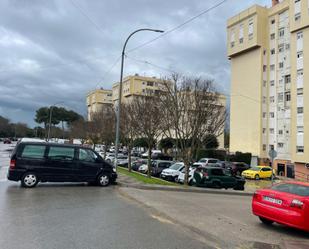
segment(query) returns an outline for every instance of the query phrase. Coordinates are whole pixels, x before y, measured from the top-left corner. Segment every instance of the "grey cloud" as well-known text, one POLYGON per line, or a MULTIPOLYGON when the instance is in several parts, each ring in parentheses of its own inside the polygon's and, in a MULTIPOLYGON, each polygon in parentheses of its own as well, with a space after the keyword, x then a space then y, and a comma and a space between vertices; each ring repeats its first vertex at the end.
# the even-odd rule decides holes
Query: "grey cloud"
MULTIPOLYGON (((134 0, 130 1, 120 0, 109 1, 105 0, 52 0, 48 1, 34 0, 2 0, 0 4, 0 90, 1 96, 0 113, 14 121, 27 122, 31 125, 35 125, 33 121, 35 110, 41 106, 46 106, 61 101, 65 101, 63 105, 84 115, 86 113, 85 98, 87 92, 98 86, 108 88, 119 79, 120 62, 109 72, 105 74, 120 55, 123 43, 129 33, 138 28, 145 27, 159 28, 167 31, 218 2, 214 0, 209 1, 191 0, 147 0, 134 0), (79 6, 99 27, 89 21, 75 4, 79 6)), ((145 47, 128 54, 131 57, 151 62, 164 68, 177 71, 184 74, 209 77, 215 80, 219 90, 228 94, 230 80, 229 63, 226 57, 226 24, 227 18, 255 3, 262 5, 270 4, 270 0, 229 0, 219 8, 197 19, 178 30, 167 35, 145 47)), ((126 58, 125 70, 126 74, 138 73, 142 75, 161 76, 169 75, 170 72, 126 58)), ((157 36, 157 34, 144 32, 134 36, 128 45, 128 50, 157 36)))

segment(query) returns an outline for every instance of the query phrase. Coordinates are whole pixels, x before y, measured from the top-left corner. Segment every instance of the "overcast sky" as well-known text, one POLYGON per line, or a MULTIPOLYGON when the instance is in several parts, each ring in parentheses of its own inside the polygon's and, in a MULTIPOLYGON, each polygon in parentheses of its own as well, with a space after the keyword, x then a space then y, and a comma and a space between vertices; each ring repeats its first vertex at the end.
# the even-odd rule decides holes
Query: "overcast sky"
MULTIPOLYGON (((31 126, 35 125, 34 120, 35 110, 43 106, 48 106, 61 101, 63 106, 85 116, 86 112, 85 98, 88 91, 99 87, 110 88, 113 83, 119 81, 120 62, 110 69, 120 55, 123 44, 129 33, 139 28, 153 28, 169 30, 221 1, 217 0, 204 1, 200 0, 76 0, 0 0, 0 115, 4 116, 15 122, 25 122, 31 126)), ((230 88, 230 70, 229 63, 226 57, 226 23, 227 19, 253 4, 270 5, 271 0, 228 0, 223 5, 158 40, 128 54, 125 64, 125 75, 136 74, 154 76, 168 76, 170 72, 145 63, 137 62, 131 58, 146 61, 188 76, 202 76, 213 79, 221 92, 228 93, 230 88)), ((128 50, 156 37, 157 33, 144 32, 136 35, 128 44, 128 50)))

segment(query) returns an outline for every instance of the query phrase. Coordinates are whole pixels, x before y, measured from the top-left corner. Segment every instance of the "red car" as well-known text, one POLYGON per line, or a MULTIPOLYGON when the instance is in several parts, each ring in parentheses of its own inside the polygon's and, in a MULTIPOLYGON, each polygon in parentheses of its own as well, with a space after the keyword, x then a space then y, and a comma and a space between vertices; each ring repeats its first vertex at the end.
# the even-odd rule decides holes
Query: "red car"
POLYGON ((309 232, 309 183, 299 182, 282 182, 284 183, 277 184, 268 189, 257 190, 254 194, 252 201, 252 210, 253 214, 259 217, 261 221, 265 224, 270 225, 275 222, 288 226, 307 231, 309 232))

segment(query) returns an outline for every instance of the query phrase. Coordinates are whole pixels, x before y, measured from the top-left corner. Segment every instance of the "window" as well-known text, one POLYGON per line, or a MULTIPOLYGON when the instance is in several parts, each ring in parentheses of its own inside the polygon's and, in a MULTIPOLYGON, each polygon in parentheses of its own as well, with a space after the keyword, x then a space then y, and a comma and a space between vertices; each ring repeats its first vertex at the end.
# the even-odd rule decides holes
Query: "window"
POLYGON ((243 30, 243 24, 240 24, 239 31, 239 42, 242 43, 243 43, 243 39, 244 35, 243 30))
POLYGON ((303 58, 303 52, 301 51, 297 53, 297 58, 299 59, 303 58))
POLYGON ((79 160, 81 161, 92 162, 96 162, 96 161, 98 157, 93 151, 86 149, 81 149, 80 147, 79 152, 79 160))
POLYGON ((274 145, 269 145, 269 150, 274 150, 274 145))
POLYGON ((295 13, 295 21, 299 21, 301 18, 301 13, 297 13, 296 15, 295 13))
POLYGON ((290 49, 290 44, 286 44, 286 48, 285 46, 286 50, 288 50, 290 49))
POLYGON ((299 153, 304 153, 304 146, 297 146, 296 148, 296 152, 299 153))
POLYGON ((280 53, 284 51, 284 44, 279 44, 278 47, 279 54, 280 53))
POLYGON ((235 42, 231 42, 231 48, 233 48, 235 46, 235 42))
POLYGON ((21 155, 22 158, 42 159, 44 158, 44 155, 46 146, 42 145, 25 145, 25 146, 21 155))
POLYGON ((284 66, 284 62, 279 62, 279 68, 281 68, 281 70, 284 66))
POLYGON ((286 102, 291 101, 291 93, 290 92, 286 92, 285 95, 285 101, 288 101, 286 102))
POLYGON ((301 69, 297 71, 297 76, 303 76, 303 69, 301 69))
POLYGON ((278 148, 283 148, 284 146, 284 144, 282 143, 278 143, 278 148))
POLYGON ((249 23, 249 28, 248 33, 249 39, 252 39, 253 37, 253 20, 250 20, 249 23))
POLYGON ((51 146, 48 153, 48 158, 55 160, 73 160, 74 156, 74 148, 66 147, 51 146))
POLYGON ((223 176, 224 174, 223 170, 221 169, 212 169, 211 171, 212 175, 219 176, 223 176))
POLYGON ((274 118, 275 114, 274 116, 274 112, 270 112, 270 118, 274 118))
POLYGON ((303 114, 303 107, 297 107, 297 114, 303 114))
POLYGON ((267 66, 265 65, 263 65, 263 72, 266 72, 267 68, 267 66))
POLYGON ((302 39, 303 37, 303 32, 298 32, 297 35, 297 39, 302 39))
POLYGON ((263 101, 262 99, 263 104, 266 104, 266 98, 267 97, 263 96, 263 101))
POLYGON ((273 71, 274 71, 275 67, 275 65, 270 65, 270 70, 273 71))
POLYGON ((271 55, 274 55, 275 53, 275 49, 271 49, 271 55))
POLYGON ((278 102, 282 102, 283 100, 283 93, 279 93, 278 96, 278 102))
POLYGON ((287 183, 283 183, 281 184, 275 185, 270 188, 272 189, 281 192, 289 193, 295 195, 308 197, 309 195, 309 187, 304 185, 294 184, 287 183))
POLYGON ((266 144, 263 144, 263 151, 266 151, 266 144))
POLYGON ((270 39, 273 40, 275 39, 275 33, 273 33, 270 35, 270 39))
POLYGON ((266 128, 263 128, 263 131, 262 131, 264 135, 266 132, 266 128))
POLYGON ((280 130, 278 131, 279 135, 283 135, 283 130, 280 130))
POLYGON ((297 95, 299 96, 303 95, 303 88, 298 88, 297 91, 297 95))
POLYGON ((275 100, 274 96, 271 96, 270 99, 270 103, 274 103, 275 101, 275 100))
POLYGON ((270 134, 274 134, 274 128, 270 128, 270 134))
POLYGON ((263 87, 266 87, 267 83, 268 82, 264 80, 263 83, 263 87))
POLYGON ((297 133, 301 134, 304 133, 304 127, 302 126, 298 126, 297 129, 297 133))
POLYGON ((275 24, 275 19, 272 19, 271 22, 271 24, 275 24))
POLYGON ((263 118, 266 118, 266 112, 263 112, 263 118))
POLYGON ((285 78, 285 82, 286 84, 291 82, 291 76, 290 75, 286 75, 285 78))
POLYGON ((147 86, 153 86, 154 84, 154 82, 152 82, 148 81, 147 84, 147 86))
POLYGON ((280 28, 279 31, 279 37, 282 38, 283 37, 285 33, 284 28, 280 28))
POLYGON ((273 80, 270 81, 270 86, 274 86, 275 85, 275 81, 273 80))

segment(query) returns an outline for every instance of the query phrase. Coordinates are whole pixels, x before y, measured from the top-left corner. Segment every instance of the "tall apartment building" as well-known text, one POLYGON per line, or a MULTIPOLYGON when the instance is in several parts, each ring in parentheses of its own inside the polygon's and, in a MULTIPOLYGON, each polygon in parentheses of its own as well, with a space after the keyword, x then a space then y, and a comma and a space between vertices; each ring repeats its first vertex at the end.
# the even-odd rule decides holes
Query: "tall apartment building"
MULTIPOLYGON (((122 96, 122 101, 124 102, 128 101, 134 97, 148 94, 152 94, 162 90, 164 87, 165 82, 161 79, 159 79, 155 77, 150 77, 140 76, 137 74, 133 76, 124 77, 123 81, 122 96)), ((112 87, 112 99, 114 103, 119 99, 119 83, 115 83, 112 87)))
POLYGON ((309 79, 309 0, 287 0, 281 1, 273 0, 270 8, 254 5, 228 20, 227 26, 228 38, 227 36, 228 56, 231 62, 231 105, 230 128, 230 150, 248 152, 259 158, 261 163, 265 163, 269 157, 269 151, 273 149, 277 151, 277 155, 274 166, 279 175, 307 179, 309 175, 309 129, 309 86, 305 86, 309 79))
POLYGON ((87 107, 88 121, 92 120, 92 116, 93 114, 102 110, 107 106, 109 106, 113 105, 112 96, 112 90, 99 89, 89 92, 86 99, 87 107))

